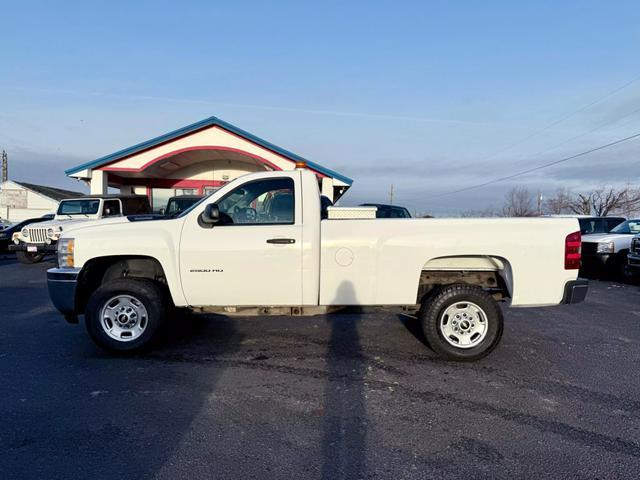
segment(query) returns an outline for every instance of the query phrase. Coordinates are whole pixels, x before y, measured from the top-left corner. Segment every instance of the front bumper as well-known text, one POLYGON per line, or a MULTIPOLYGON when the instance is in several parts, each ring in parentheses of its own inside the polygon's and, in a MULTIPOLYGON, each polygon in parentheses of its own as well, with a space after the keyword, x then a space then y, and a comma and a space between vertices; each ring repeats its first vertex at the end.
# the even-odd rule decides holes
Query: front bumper
POLYGON ((46 244, 30 244, 23 242, 16 244, 12 243, 8 245, 8 250, 14 252, 21 251, 25 251, 31 253, 49 254, 56 253, 57 247, 56 243, 46 244))
POLYGON ((52 268, 47 271, 47 284, 50 298, 55 307, 64 315, 66 320, 72 323, 77 323, 77 313, 75 307, 75 302, 77 282, 80 268, 52 268))
POLYGON ((640 254, 630 253, 627 256, 627 266, 632 269, 634 270, 634 272, 640 273, 640 254))
POLYGON ((579 279, 572 281, 567 282, 565 286, 564 294, 562 302, 564 304, 572 304, 582 302, 586 297, 588 289, 588 280, 579 278, 579 279))
POLYGON ((601 254, 595 253, 593 254, 582 255, 581 260, 582 264, 582 268, 589 270, 602 270, 607 268, 613 262, 614 254, 608 253, 603 253, 601 254))

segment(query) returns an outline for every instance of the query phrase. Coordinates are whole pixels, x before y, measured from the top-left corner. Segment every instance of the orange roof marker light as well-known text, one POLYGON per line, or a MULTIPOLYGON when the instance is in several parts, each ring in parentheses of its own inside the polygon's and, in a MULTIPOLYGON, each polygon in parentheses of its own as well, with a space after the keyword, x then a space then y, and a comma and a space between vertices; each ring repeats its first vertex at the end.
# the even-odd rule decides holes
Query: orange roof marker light
POLYGON ((295 169, 306 169, 307 167, 307 165, 305 161, 296 161, 295 164, 295 169))

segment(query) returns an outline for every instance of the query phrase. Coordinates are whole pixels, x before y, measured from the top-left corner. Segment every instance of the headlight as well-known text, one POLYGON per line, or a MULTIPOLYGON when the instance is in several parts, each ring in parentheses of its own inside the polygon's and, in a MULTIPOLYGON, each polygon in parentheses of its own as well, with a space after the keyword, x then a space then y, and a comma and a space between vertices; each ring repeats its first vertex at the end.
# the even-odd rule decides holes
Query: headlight
POLYGON ((615 245, 614 247, 614 242, 601 242, 603 243, 598 243, 597 248, 597 253, 604 253, 602 254, 609 253, 614 253, 615 245))
POLYGON ((74 238, 62 238, 58 243, 57 249, 58 263, 59 268, 74 268, 74 238))
POLYGON ((46 233, 48 238, 52 238, 54 236, 55 232, 53 228, 48 228, 46 233))
POLYGON ((29 236, 29 231, 26 227, 22 229, 21 234, 23 237, 28 238, 29 236))

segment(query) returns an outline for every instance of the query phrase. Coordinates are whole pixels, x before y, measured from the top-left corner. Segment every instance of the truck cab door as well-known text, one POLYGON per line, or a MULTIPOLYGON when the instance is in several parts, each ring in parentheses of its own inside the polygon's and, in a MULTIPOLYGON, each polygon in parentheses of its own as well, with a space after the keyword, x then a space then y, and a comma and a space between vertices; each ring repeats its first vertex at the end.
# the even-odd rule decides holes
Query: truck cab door
POLYGON ((180 271, 184 294, 189 304, 193 306, 221 306, 300 305, 302 300, 301 270, 302 266, 302 230, 301 193, 297 187, 299 172, 282 172, 281 176, 270 175, 262 179, 251 180, 239 185, 215 201, 219 212, 219 221, 213 225, 204 223, 201 216, 210 202, 204 202, 186 218, 181 237, 180 250, 180 271))

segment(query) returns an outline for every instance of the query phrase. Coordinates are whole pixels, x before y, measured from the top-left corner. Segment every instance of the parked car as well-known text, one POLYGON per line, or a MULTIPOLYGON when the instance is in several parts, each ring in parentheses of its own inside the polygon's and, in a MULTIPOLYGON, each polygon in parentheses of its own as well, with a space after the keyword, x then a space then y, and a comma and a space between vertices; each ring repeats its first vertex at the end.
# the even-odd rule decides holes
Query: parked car
POLYGON ((411 218, 410 212, 404 207, 393 205, 382 204, 372 203, 365 203, 358 205, 365 207, 377 207, 376 218, 411 218))
POLYGON ((603 217, 578 217, 579 222, 582 235, 601 234, 610 232, 614 228, 626 220, 624 217, 612 217, 607 216, 603 217))
POLYGON ((22 228, 30 224, 42 222, 50 220, 54 218, 54 214, 48 214, 41 217, 29 219, 13 225, 9 226, 5 229, 0 231, 0 253, 5 253, 9 251, 8 248, 10 244, 13 234, 21 231, 22 228))
POLYGON ((83 313, 89 334, 98 345, 115 351, 134 350, 150 345, 173 306, 208 312, 247 311, 262 315, 269 314, 313 315, 341 305, 395 305, 419 308, 419 321, 431 347, 446 359, 469 361, 484 357, 499 344, 503 328, 503 317, 497 301, 509 299, 513 307, 540 306, 583 301, 588 281, 576 278, 580 261, 580 236, 577 219, 524 218, 516 219, 398 219, 391 233, 388 222, 374 219, 321 220, 321 198, 316 175, 307 169, 253 173, 239 177, 175 218, 156 221, 134 221, 78 227, 62 233, 58 246, 58 267, 47 271, 49 293, 54 305, 73 324, 83 313))
POLYGON ((18 259, 21 263, 28 264, 38 263, 48 254, 55 253, 57 241, 63 231, 76 227, 80 224, 89 223, 105 219, 117 219, 127 215, 146 214, 150 213, 150 205, 147 197, 138 195, 119 195, 97 195, 61 200, 53 220, 23 227, 20 231, 13 234, 12 239, 13 244, 9 246, 9 251, 15 251, 18 259))
POLYGON ((637 279, 640 278, 640 234, 633 237, 627 257, 627 276, 637 279))
POLYGON ((640 232, 640 219, 632 219, 623 222, 616 226, 608 233, 584 235, 582 238, 582 266, 583 272, 589 274, 622 275, 626 274, 627 256, 633 237, 640 232))
POLYGON ((181 195, 172 197, 168 200, 167 207, 160 210, 160 215, 167 217, 172 217, 177 215, 183 211, 187 209, 204 197, 200 195, 181 195))

